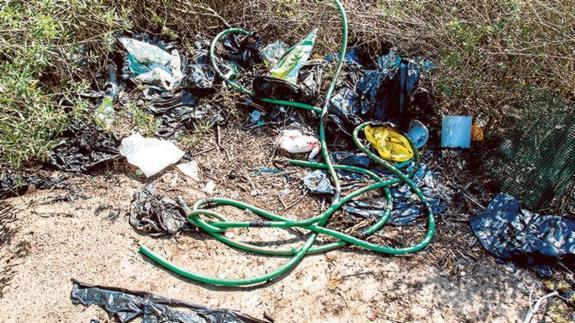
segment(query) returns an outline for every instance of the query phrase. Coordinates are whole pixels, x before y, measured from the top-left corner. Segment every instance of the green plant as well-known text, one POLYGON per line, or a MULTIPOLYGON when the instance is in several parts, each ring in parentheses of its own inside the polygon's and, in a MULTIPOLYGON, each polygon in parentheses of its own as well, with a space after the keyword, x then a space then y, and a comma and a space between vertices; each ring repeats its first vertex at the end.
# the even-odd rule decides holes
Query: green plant
POLYGON ((134 126, 142 135, 149 136, 154 136, 157 132, 161 121, 157 119, 152 115, 147 113, 141 108, 135 104, 129 103, 126 108, 129 114, 130 114, 131 120, 134 126))

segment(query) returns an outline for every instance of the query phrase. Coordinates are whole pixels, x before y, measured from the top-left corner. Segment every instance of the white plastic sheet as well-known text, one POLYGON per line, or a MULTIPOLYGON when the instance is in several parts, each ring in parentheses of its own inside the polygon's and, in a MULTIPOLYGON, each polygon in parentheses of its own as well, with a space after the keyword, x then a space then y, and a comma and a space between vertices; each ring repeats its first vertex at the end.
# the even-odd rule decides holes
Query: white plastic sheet
POLYGON ((119 148, 120 154, 126 157, 128 162, 133 165, 138 167, 142 171, 146 177, 150 177, 158 173, 170 165, 176 163, 183 157, 185 153, 172 143, 168 141, 155 138, 146 138, 137 133, 123 139, 119 148))

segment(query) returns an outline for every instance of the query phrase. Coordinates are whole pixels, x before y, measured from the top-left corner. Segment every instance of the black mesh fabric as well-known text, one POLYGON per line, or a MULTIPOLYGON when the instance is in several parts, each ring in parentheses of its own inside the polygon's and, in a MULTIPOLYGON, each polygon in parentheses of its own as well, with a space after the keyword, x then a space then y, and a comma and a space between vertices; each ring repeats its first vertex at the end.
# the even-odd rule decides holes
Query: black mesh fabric
POLYGON ((531 94, 525 96, 516 116, 511 117, 511 126, 507 130, 503 130, 498 152, 493 155, 489 162, 489 167, 493 173, 493 178, 500 184, 503 191, 513 195, 520 199, 523 205, 536 209, 547 208, 554 197, 560 197, 573 180, 575 172, 575 105, 560 98, 545 94, 531 94))

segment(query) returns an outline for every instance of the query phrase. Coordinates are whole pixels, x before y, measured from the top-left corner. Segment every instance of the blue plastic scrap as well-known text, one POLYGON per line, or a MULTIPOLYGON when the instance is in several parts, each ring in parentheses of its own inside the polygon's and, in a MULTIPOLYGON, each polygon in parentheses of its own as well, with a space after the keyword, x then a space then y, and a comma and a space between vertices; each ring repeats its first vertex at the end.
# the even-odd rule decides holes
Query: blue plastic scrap
POLYGON ((443 148, 470 148, 471 144, 472 118, 471 116, 443 116, 442 125, 441 140, 441 144, 443 148))
POLYGON ((561 263, 571 269, 575 269, 575 219, 553 215, 541 215, 522 209, 519 200, 507 194, 499 193, 490 203, 486 210, 472 219, 470 223, 471 228, 485 249, 499 259, 507 261, 513 261, 531 268, 541 275, 549 277, 552 273, 552 266, 561 263))

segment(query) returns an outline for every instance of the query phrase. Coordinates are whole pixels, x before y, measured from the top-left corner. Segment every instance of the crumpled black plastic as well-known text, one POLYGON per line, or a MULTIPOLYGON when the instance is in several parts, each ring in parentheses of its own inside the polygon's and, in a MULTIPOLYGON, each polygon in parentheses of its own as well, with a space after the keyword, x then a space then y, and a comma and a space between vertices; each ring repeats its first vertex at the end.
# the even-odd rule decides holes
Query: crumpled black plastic
POLYGON ((190 91, 184 90, 173 93, 169 92, 156 92, 150 87, 145 93, 149 103, 146 110, 152 114, 156 119, 160 121, 157 131, 158 136, 164 138, 172 137, 186 130, 192 130, 197 121, 202 121, 211 125, 224 120, 218 108, 207 103, 200 103, 200 99, 190 91))
POLYGON ((47 176, 37 175, 29 175, 7 174, 1 177, 0 182, 0 199, 18 196, 25 194, 29 189, 33 187, 37 189, 49 189, 57 187, 62 178, 55 179, 47 176))
POLYGON ((71 172, 86 172, 113 160, 118 156, 119 139, 112 135, 92 126, 81 124, 73 124, 65 134, 65 138, 60 141, 49 153, 50 164, 60 170, 71 172))
POLYGON ((356 126, 367 120, 391 122, 399 126, 400 130, 407 131, 410 119, 410 106, 421 74, 418 62, 403 59, 391 50, 388 54, 377 58, 376 69, 366 69, 354 60, 348 60, 343 77, 343 86, 337 88, 330 100, 330 108, 331 120, 342 130, 350 134, 356 126))
POLYGON ((151 188, 144 188, 143 190, 134 194, 130 210, 129 221, 133 228, 138 231, 149 235, 155 237, 166 235, 173 235, 181 231, 188 231, 194 229, 187 220, 185 211, 176 201, 168 197, 154 194, 151 188))
POLYGON ((214 322, 223 323, 252 322, 256 323, 265 322, 233 310, 223 309, 210 309, 184 301, 166 298, 151 293, 82 283, 76 280, 72 280, 73 284, 71 295, 72 304, 88 306, 94 304, 106 310, 106 312, 118 322, 122 323, 131 321, 142 316, 142 323, 157 323, 161 322, 186 323, 201 323, 214 322))
POLYGON ((553 215, 540 215, 521 208, 520 201, 513 197, 504 193, 500 193, 493 198, 488 207, 484 212, 476 216, 469 222, 472 230, 486 250, 501 260, 510 261, 535 269, 541 275, 549 277, 552 273, 552 267, 560 263, 571 269, 575 269, 575 219, 553 215))
POLYGON ((262 63, 263 59, 260 51, 262 46, 262 42, 260 36, 256 33, 252 33, 247 35, 230 34, 224 37, 221 44, 224 50, 221 58, 238 63, 242 68, 250 68, 256 64, 262 63))

